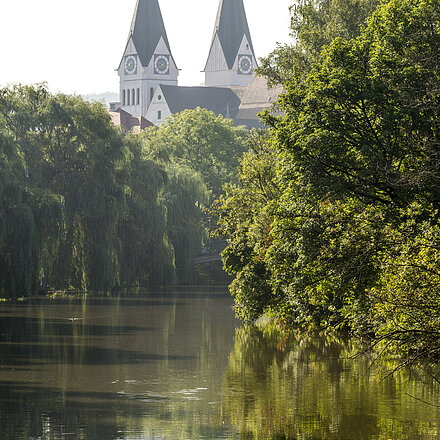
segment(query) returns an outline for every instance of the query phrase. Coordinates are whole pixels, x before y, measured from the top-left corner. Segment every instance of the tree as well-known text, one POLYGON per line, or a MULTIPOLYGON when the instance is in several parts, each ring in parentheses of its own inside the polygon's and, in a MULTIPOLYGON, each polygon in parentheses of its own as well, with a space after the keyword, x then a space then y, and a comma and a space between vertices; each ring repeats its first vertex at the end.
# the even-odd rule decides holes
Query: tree
POLYGON ((204 210, 208 203, 209 195, 206 185, 198 172, 186 166, 172 162, 165 165, 165 170, 168 177, 161 199, 167 210, 167 233, 174 250, 177 280, 184 284, 196 284, 197 277, 193 257, 200 252, 206 235, 203 221, 204 210))
POLYGON ((30 177, 30 172, 25 153, 25 142, 21 143, 21 134, 25 132, 25 124, 28 114, 21 114, 21 121, 17 111, 18 107, 24 104, 26 94, 44 95, 44 88, 25 88, 22 95, 16 89, 12 91, 5 89, 0 91, 0 235, 0 294, 4 297, 14 297, 28 295, 37 292, 48 277, 62 237, 63 223, 63 200, 57 194, 38 186, 30 177))
POLYGON ((166 234, 166 209, 159 197, 166 179, 162 169, 143 156, 140 144, 123 135, 111 122, 107 111, 99 104, 90 104, 77 97, 50 94, 45 86, 15 86, 0 91, 0 156, 3 160, 0 167, 0 195, 2 202, 0 209, 0 288, 5 296, 29 295, 48 288, 103 291, 142 284, 150 285, 173 279, 174 256, 166 234))
MULTIPOLYGON (((436 312, 438 279, 439 162, 440 38, 440 3, 432 0, 391 0, 380 5, 358 37, 350 40, 337 38, 321 52, 321 61, 313 63, 305 78, 284 84, 285 92, 279 101, 285 115, 278 117, 267 115, 266 120, 272 125, 270 143, 275 150, 277 167, 276 180, 281 195, 271 205, 272 220, 265 235, 271 238, 259 261, 265 273, 255 271, 247 292, 255 305, 244 314, 252 319, 262 313, 271 313, 295 324, 310 327, 344 327, 383 336, 386 342, 419 354, 438 356, 439 319, 436 312), (267 292, 262 298, 255 292, 263 281, 267 292)), ((231 247, 226 253, 226 264, 241 253, 231 247)), ((237 267, 238 281, 250 266, 237 267)), ((270 205, 266 204, 260 210, 264 211, 270 205)))
POLYGON ((322 59, 321 50, 335 39, 340 38, 348 40, 358 37, 362 26, 379 4, 379 0, 298 0, 290 9, 291 19, 291 36, 294 40, 293 44, 278 45, 276 49, 266 58, 262 58, 262 62, 257 72, 268 79, 270 85, 288 83, 305 77, 315 63, 320 63, 322 59))
POLYGON ((204 109, 198 108, 194 110, 185 110, 168 118, 158 129, 154 128, 147 130, 141 135, 145 157, 154 161, 167 174, 167 179, 161 200, 167 208, 167 232, 174 249, 177 278, 180 283, 195 283, 197 274, 192 260, 194 255, 199 253, 206 238, 208 226, 204 212, 214 198, 221 194, 223 185, 235 179, 238 160, 246 149, 247 131, 241 127, 234 127, 231 121, 204 109))
POLYGON ((145 142, 149 144, 149 150, 157 157, 167 156, 177 163, 193 169, 199 173, 211 193, 212 200, 222 192, 222 185, 234 179, 238 160, 246 149, 247 131, 242 127, 234 127, 232 120, 224 119, 221 115, 217 116, 212 112, 205 109, 198 108, 194 110, 185 110, 179 113, 171 115, 159 129, 146 131, 144 135, 145 142))
MULTIPOLYGON (((355 304, 362 308, 369 307, 370 299, 362 293, 375 284, 380 272, 377 256, 391 244, 383 232, 386 225, 395 228, 404 222, 409 208, 416 201, 424 207, 418 211, 419 221, 425 220, 432 210, 437 210, 438 190, 437 139, 438 127, 438 76, 433 66, 439 62, 438 37, 432 27, 432 20, 438 20, 438 5, 434 2, 407 1, 398 5, 393 1, 381 6, 360 37, 352 41, 335 40, 325 54, 325 60, 311 71, 305 83, 293 85, 284 96, 282 104, 288 115, 276 125, 275 140, 285 166, 279 170, 284 194, 274 226, 280 239, 278 253, 287 250, 289 261, 296 261, 296 266, 287 268, 290 274, 289 295, 296 298, 307 292, 307 304, 324 304, 330 314, 355 304), (307 245, 297 246, 299 240, 307 245)), ((354 312, 345 310, 342 314, 354 312)))
POLYGON ((121 254, 120 258, 121 286, 131 287, 168 284, 174 280, 174 251, 169 239, 169 215, 167 208, 162 199, 162 195, 168 182, 168 176, 166 172, 145 156, 142 145, 137 135, 125 138, 130 152, 124 165, 124 173, 126 177, 125 206, 118 228, 118 236, 121 241, 121 254))
POLYGON ((269 233, 273 219, 273 205, 280 194, 275 179, 276 156, 270 148, 267 131, 252 131, 248 144, 250 148, 241 161, 238 172, 238 184, 231 183, 225 186, 225 193, 214 203, 212 211, 219 219, 219 226, 215 234, 229 237, 229 245, 223 253, 223 259, 225 270, 230 274, 236 274, 236 278, 230 286, 231 293, 235 296, 235 308, 237 315, 246 320, 251 320, 256 318, 264 312, 274 299, 271 292, 269 268, 265 262, 265 255, 272 239, 269 233))

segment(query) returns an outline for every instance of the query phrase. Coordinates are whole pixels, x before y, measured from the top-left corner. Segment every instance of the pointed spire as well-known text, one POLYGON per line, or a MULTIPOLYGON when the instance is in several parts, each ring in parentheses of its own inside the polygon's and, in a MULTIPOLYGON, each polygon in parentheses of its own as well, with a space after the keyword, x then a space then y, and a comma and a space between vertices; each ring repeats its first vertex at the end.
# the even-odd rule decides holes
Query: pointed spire
POLYGON ((170 53, 171 52, 164 24, 158 0, 137 0, 129 37, 132 37, 142 65, 147 66, 150 62, 160 38, 162 37, 170 53))
POLYGON ((220 0, 220 2, 215 25, 213 40, 214 43, 215 36, 218 35, 225 57, 229 69, 232 69, 240 46, 245 35, 252 51, 253 55, 254 53, 252 42, 245 11, 243 0, 220 0))

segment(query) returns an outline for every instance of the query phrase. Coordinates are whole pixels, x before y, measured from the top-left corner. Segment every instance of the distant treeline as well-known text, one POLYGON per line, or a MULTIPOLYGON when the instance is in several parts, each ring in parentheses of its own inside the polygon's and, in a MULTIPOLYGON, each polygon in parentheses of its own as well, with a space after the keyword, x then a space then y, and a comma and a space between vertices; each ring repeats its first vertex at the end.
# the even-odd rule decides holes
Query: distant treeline
POLYGON ((230 184, 215 209, 220 218, 218 232, 231 236, 231 243, 224 253, 225 268, 236 277, 230 288, 236 299, 236 312, 249 321, 268 313, 287 325, 310 329, 345 329, 372 336, 385 347, 396 347, 411 352, 410 360, 430 356, 440 358, 440 1, 433 0, 304 0, 292 8, 292 34, 296 37, 294 45, 278 47, 262 64, 260 71, 274 83, 283 83, 284 92, 279 98, 279 118, 266 113, 265 119, 270 128, 267 134, 252 139, 252 149, 241 163, 238 184, 230 184))
POLYGON ((200 251, 206 232, 202 220, 203 212, 209 201, 218 195, 224 183, 234 179, 237 161, 246 147, 247 131, 232 126, 231 122, 202 109, 187 111, 174 116, 159 129, 152 128, 139 136, 127 135, 111 124, 107 111, 98 103, 89 103, 78 97, 50 94, 45 86, 16 86, 0 90, 0 297, 21 297, 53 289, 72 289, 86 291, 109 291, 114 289, 158 285, 174 282, 192 283, 197 279, 191 255, 200 251))

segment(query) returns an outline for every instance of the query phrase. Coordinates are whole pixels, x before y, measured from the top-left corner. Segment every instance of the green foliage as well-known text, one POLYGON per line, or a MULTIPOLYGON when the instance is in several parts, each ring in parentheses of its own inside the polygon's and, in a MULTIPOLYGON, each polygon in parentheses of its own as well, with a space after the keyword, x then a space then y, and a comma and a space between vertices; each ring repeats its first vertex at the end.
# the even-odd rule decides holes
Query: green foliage
POLYGON ((81 98, 62 95, 51 95, 44 86, 26 87, 16 86, 0 90, 0 154, 3 160, 0 169, 0 264, 1 268, 0 287, 2 295, 15 297, 34 294, 40 289, 71 289, 107 291, 120 286, 160 283, 173 272, 173 253, 166 236, 166 210, 158 197, 164 185, 164 173, 150 161, 142 157, 140 146, 126 138, 110 123, 109 115, 101 105, 86 103, 81 98))
POLYGON ((213 212, 219 219, 219 227, 216 234, 230 236, 230 244, 223 254, 224 265, 227 272, 236 276, 230 287, 231 292, 236 298, 236 311, 239 316, 247 320, 252 320, 259 316, 271 302, 268 268, 264 260, 265 253, 271 242, 270 230, 272 221, 271 204, 279 195, 279 190, 274 180, 276 159, 273 151, 268 148, 268 132, 260 131, 253 131, 249 139, 250 151, 244 155, 239 168, 238 184, 225 185, 225 194, 213 205, 213 212))
POLYGON ((372 13, 379 4, 379 0, 297 0, 290 9, 291 19, 291 33, 294 43, 290 45, 279 45, 267 58, 263 58, 258 73, 266 77, 270 84, 281 84, 305 77, 315 63, 320 63, 322 59, 321 50, 335 39, 340 38, 346 41, 359 36, 361 28, 365 21, 372 13))
MULTIPOLYGON (((266 312, 302 327, 347 327, 360 332, 382 335, 385 341, 417 355, 439 356, 440 319, 437 312, 438 298, 439 251, 438 232, 440 193, 439 157, 440 61, 440 3, 432 0, 391 0, 381 4, 369 19, 356 38, 358 26, 348 33, 326 34, 326 22, 331 27, 340 20, 339 11, 345 10, 340 2, 334 2, 339 8, 323 15, 324 24, 319 21, 314 9, 302 3, 293 27, 298 33, 299 47, 310 63, 310 67, 284 81, 284 92, 278 102, 285 115, 278 117, 267 115, 267 122, 272 126, 266 148, 274 158, 266 162, 274 178, 264 181, 261 189, 241 178, 241 187, 231 189, 220 203, 221 230, 231 235, 231 244, 224 254, 225 267, 237 276, 232 288, 236 296, 240 314, 250 320, 266 312), (256 195, 255 213, 250 209, 252 194, 256 195), (265 200, 259 195, 267 191, 269 197, 265 200), (275 183, 278 193, 270 191, 275 183)), ((368 12, 372 4, 363 3, 365 7, 354 9, 353 23, 368 12)), ((292 57, 297 73, 302 66, 292 57)), ((322 7, 334 4, 322 1, 322 7)))
POLYGON ((400 225, 398 229, 387 227, 385 232, 389 245, 383 252, 380 259, 381 278, 375 287, 369 291, 374 305, 374 318, 376 322, 378 335, 391 347, 403 349, 409 354, 424 358, 431 357, 437 360, 440 353, 438 342, 440 331, 440 317, 438 311, 440 296, 438 287, 440 282, 440 232, 438 223, 433 224, 429 221, 415 222, 413 217, 400 225))
POLYGON ((167 209, 168 224, 167 232, 174 249, 177 279, 181 283, 195 283, 197 276, 192 257, 199 252, 206 237, 207 231, 206 219, 204 211, 214 197, 218 197, 222 192, 222 185, 235 180, 238 160, 246 149, 247 130, 233 126, 232 121, 216 115, 208 110, 198 108, 194 110, 187 110, 171 116, 157 129, 146 130, 141 136, 144 146, 144 155, 162 167, 168 178, 162 196, 162 200, 167 209))
POLYGON ((192 260, 193 256, 200 252, 205 235, 205 231, 202 221, 204 208, 208 202, 208 191, 199 173, 186 166, 171 162, 165 167, 168 177, 168 181, 162 196, 162 200, 167 209, 167 232, 174 249, 177 280, 181 283, 188 284, 195 284, 196 280, 195 266, 192 260))
MULTIPOLYGON (((12 91, 2 90, 0 94, 0 216, 0 295, 5 296, 22 296, 38 290, 41 280, 49 275, 50 268, 57 251, 63 227, 63 200, 58 195, 40 187, 30 178, 28 165, 25 152, 28 142, 19 136, 26 130, 13 123, 18 119, 17 110, 23 103, 23 96, 15 96, 12 91)), ((44 95, 44 88, 26 89, 22 92, 44 95)), ((23 120, 29 119, 31 115, 23 114, 23 120)))
POLYGON ((148 143, 150 152, 158 158, 166 158, 197 171, 201 176, 208 188, 213 198, 217 197, 222 191, 223 185, 234 180, 239 159, 246 149, 247 131, 241 127, 234 127, 232 121, 216 115, 212 112, 205 109, 198 108, 194 110, 186 110, 170 116, 158 130, 150 130, 143 135, 148 143))
MULTIPOLYGON (((418 213, 413 212, 419 222, 425 220, 432 210, 436 210, 439 198, 437 157, 438 115, 438 74, 431 63, 439 63, 439 36, 428 32, 428 19, 438 18, 438 4, 407 1, 399 4, 392 2, 383 5, 372 18, 360 37, 351 41, 335 40, 324 53, 324 62, 313 68, 305 83, 293 84, 281 99, 287 116, 277 123, 273 138, 281 158, 279 177, 283 190, 274 224, 278 241, 273 244, 274 255, 283 254, 291 264, 283 265, 279 272, 284 295, 296 311, 303 311, 302 302, 313 307, 298 315, 301 321, 310 317, 319 324, 350 322, 354 316, 362 316, 364 326, 371 323, 364 315, 371 307, 372 298, 366 292, 375 285, 384 269, 379 256, 393 244, 384 233, 387 227, 394 229, 406 221, 409 206, 416 201, 422 205, 418 213), (305 296, 305 301, 297 301, 305 296)), ((275 257, 274 266, 278 267, 279 260, 275 257)))
POLYGON ((121 286, 159 285, 174 281, 174 251, 169 239, 167 209, 161 199, 161 195, 167 183, 167 174, 151 160, 145 157, 144 150, 137 136, 132 136, 128 142, 130 150, 129 158, 124 165, 124 172, 129 178, 125 192, 125 210, 118 228, 118 235, 121 239, 122 245, 120 261, 121 269, 121 286))
POLYGON ((203 212, 211 196, 220 194, 223 183, 233 179, 237 160, 244 150, 247 131, 233 127, 232 122, 205 110, 186 111, 169 119, 160 129, 152 128, 140 136, 125 135, 111 124, 107 111, 99 103, 90 104, 78 97, 50 94, 45 85, 29 87, 16 86, 0 90, 0 295, 18 297, 52 289, 73 289, 85 291, 108 291, 113 289, 157 285, 176 281, 193 284, 197 279, 192 257, 200 251, 206 232, 203 222, 203 212))

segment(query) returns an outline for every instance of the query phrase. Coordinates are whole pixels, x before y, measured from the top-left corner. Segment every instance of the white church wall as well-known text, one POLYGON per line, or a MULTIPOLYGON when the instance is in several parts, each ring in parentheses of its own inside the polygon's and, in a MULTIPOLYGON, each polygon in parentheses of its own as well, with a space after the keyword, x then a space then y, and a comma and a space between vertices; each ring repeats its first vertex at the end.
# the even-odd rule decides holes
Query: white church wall
POLYGON ((120 79, 120 96, 121 108, 134 115, 140 115, 146 117, 148 108, 151 100, 158 86, 162 84, 177 85, 178 70, 170 53, 162 37, 161 38, 147 67, 143 67, 137 54, 136 48, 131 37, 129 40, 119 67, 118 72, 120 79), (128 55, 134 55, 137 61, 136 70, 133 74, 127 74, 125 70, 125 60, 128 55), (163 55, 165 60, 169 63, 164 74, 157 73, 157 67, 155 70, 155 61, 158 55, 163 55))
POLYGON ((216 34, 212 45, 210 51, 205 69, 206 72, 210 72, 223 71, 228 70, 227 64, 221 44, 219 39, 218 34, 216 34))
POLYGON ((155 49, 153 56, 148 65, 145 69, 145 77, 152 80, 156 80, 157 84, 164 83, 171 85, 177 85, 177 78, 179 72, 169 51, 165 43, 163 38, 161 37, 155 49), (169 69, 167 74, 160 74, 155 71, 155 55, 166 55, 169 60, 169 69))
POLYGON ((230 71, 228 70, 223 70, 221 71, 215 71, 205 72, 205 86, 210 87, 230 87, 231 78, 230 71))
POLYGON ((244 35, 237 54, 234 64, 233 68, 230 73, 231 73, 231 86, 248 86, 251 81, 254 71, 257 66, 257 64, 251 48, 249 43, 245 35, 244 35), (242 56, 248 56, 251 60, 251 64, 249 73, 244 73, 241 71, 239 63, 242 56))
POLYGON ((244 35, 236 56, 232 69, 228 68, 222 47, 217 34, 213 43, 205 70, 205 86, 218 87, 248 86, 252 78, 253 72, 257 66, 256 61, 249 43, 245 35, 244 35), (249 74, 241 72, 240 69, 239 62, 242 56, 248 56, 251 60, 251 64, 249 74))
POLYGON ((158 86, 145 115, 146 119, 158 126, 159 126, 164 122, 165 118, 171 115, 170 107, 169 108, 161 88, 162 87, 158 86))

